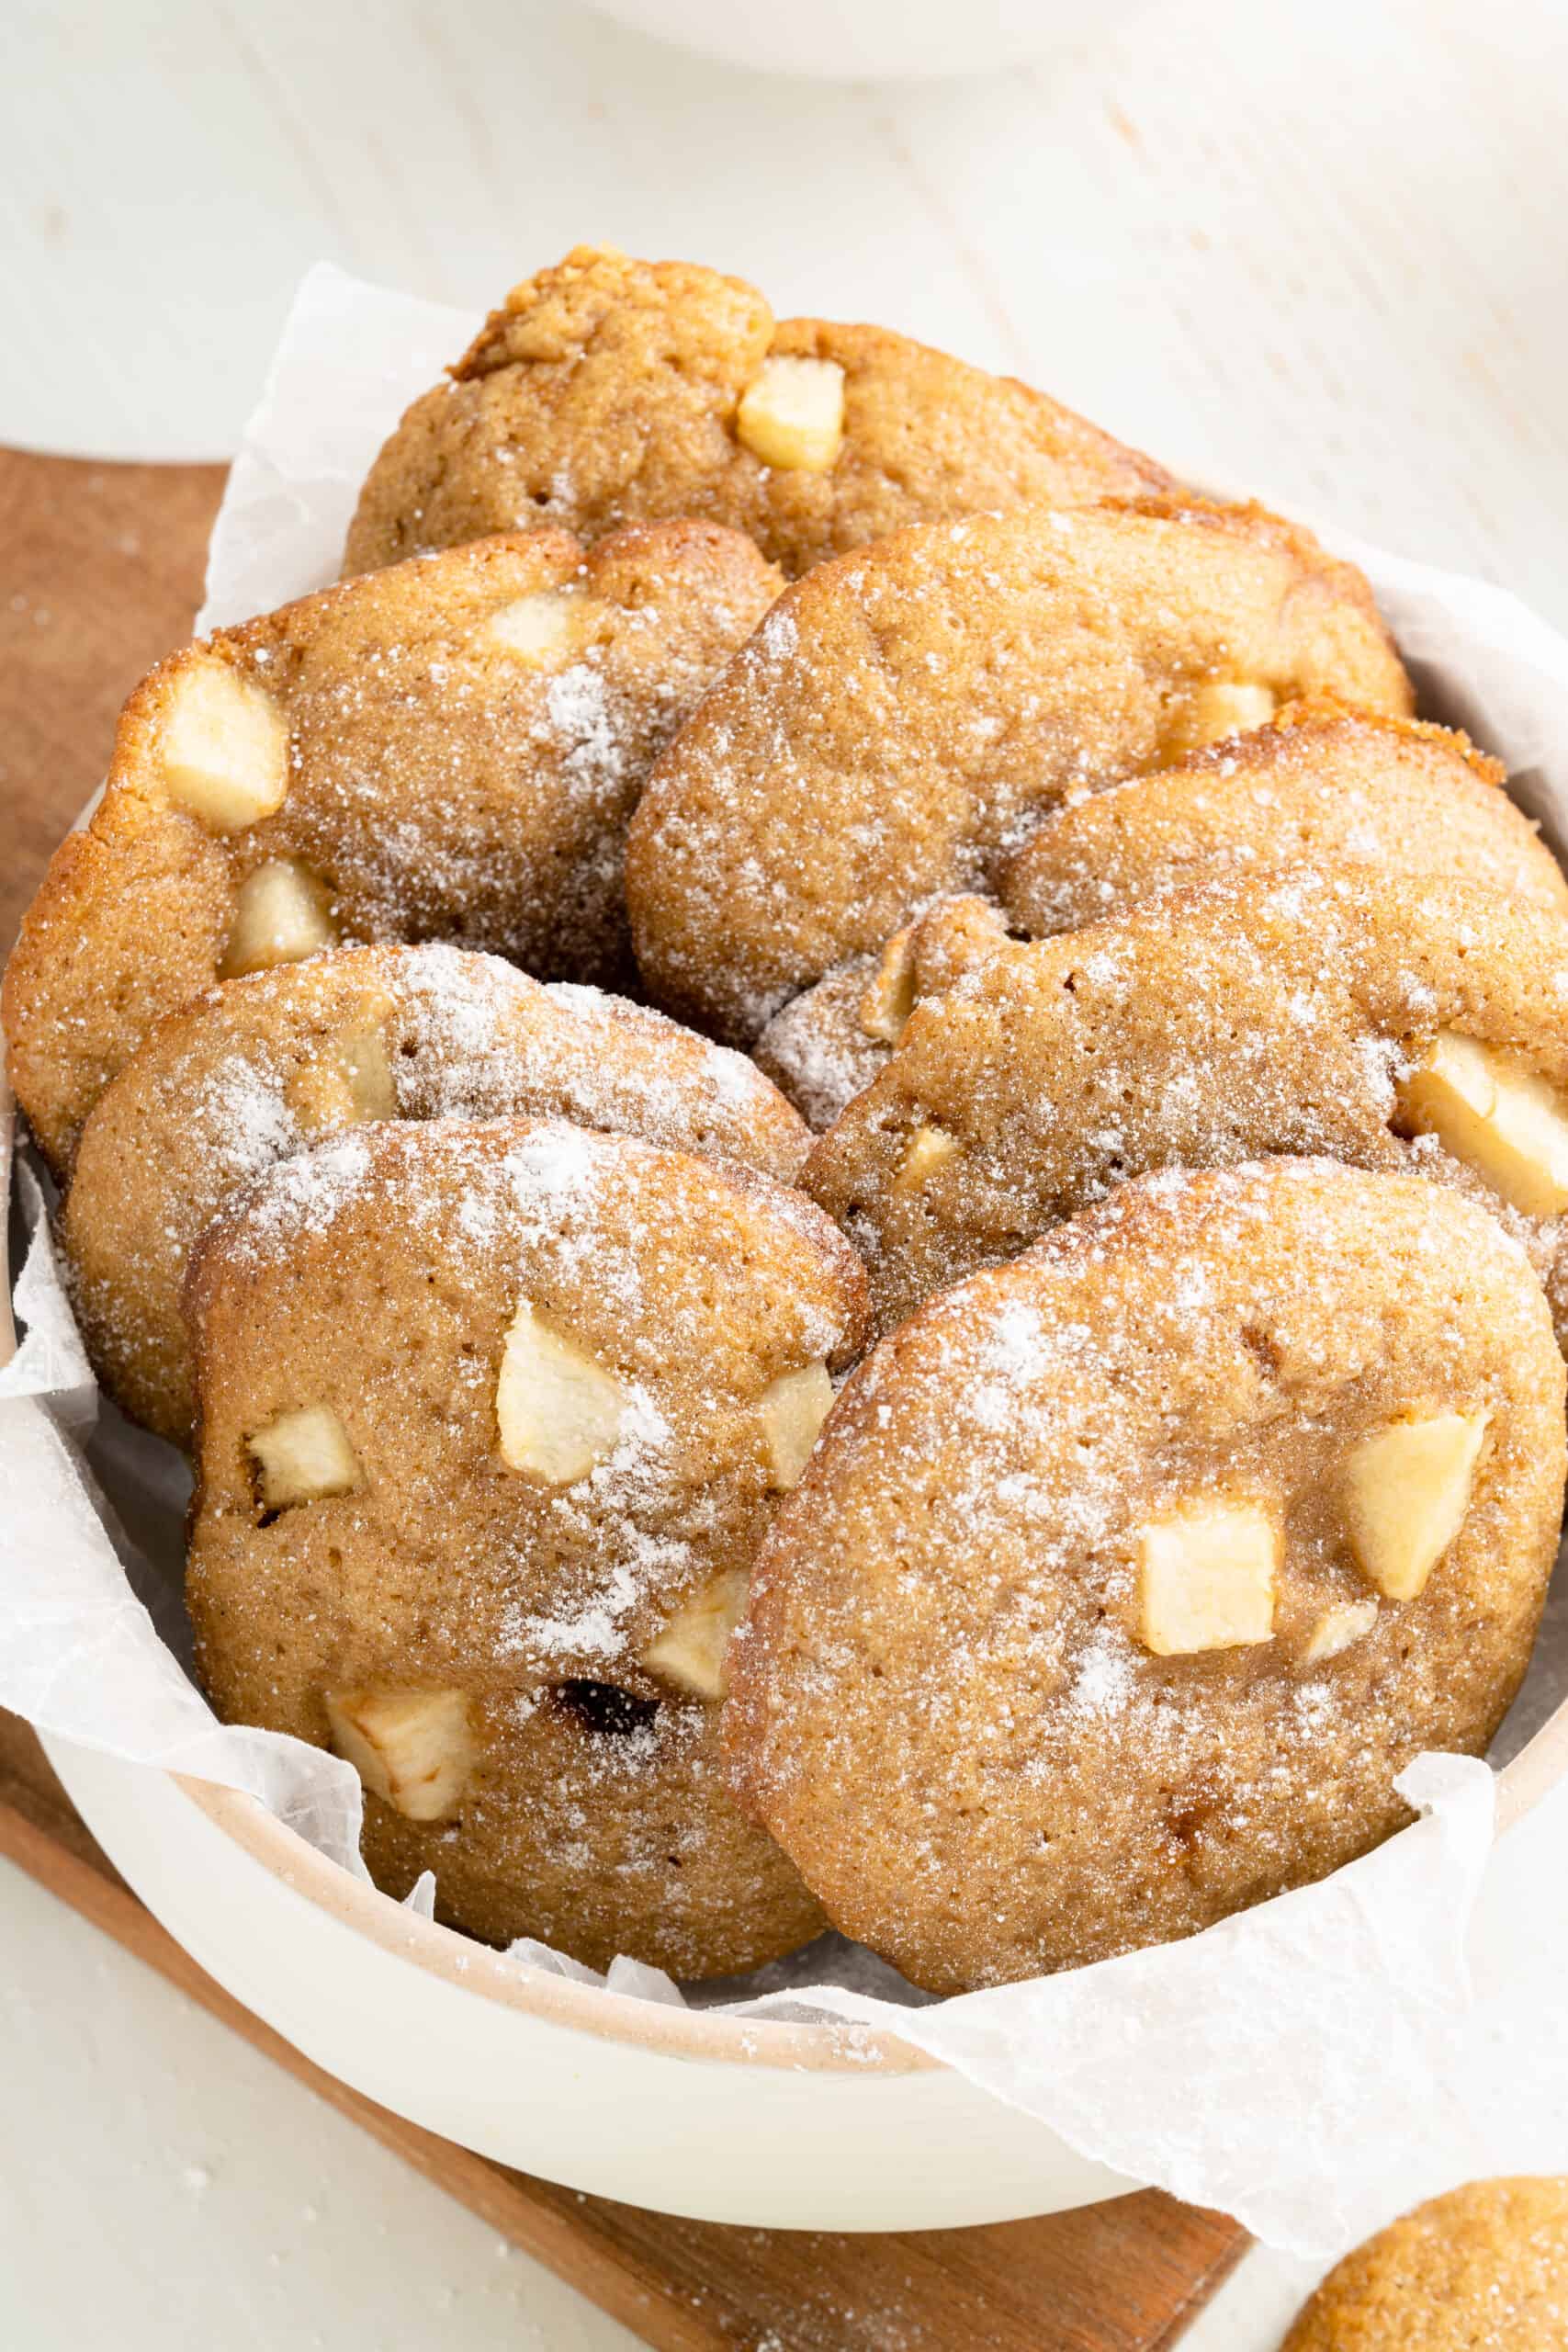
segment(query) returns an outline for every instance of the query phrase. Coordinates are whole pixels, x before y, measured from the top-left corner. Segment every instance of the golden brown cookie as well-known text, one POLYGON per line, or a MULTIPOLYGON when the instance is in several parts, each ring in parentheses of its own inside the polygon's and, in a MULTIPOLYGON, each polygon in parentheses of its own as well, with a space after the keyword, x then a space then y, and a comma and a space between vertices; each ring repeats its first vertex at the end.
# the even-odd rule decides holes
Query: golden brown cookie
POLYGON ((1501 1215, 1561 1295, 1562 1217, 1568 1205, 1568 924, 1550 910, 1450 881, 1345 866, 1177 895, 1061 938, 1003 948, 946 993, 918 1005, 883 1072, 813 1149, 802 1182, 840 1221, 866 1256, 879 1327, 886 1329, 937 1289, 1013 1253, 1128 1177, 1160 1168, 1221 1165, 1273 1152, 1322 1153, 1371 1169, 1415 1168, 1472 1191, 1501 1215))
POLYGON ((590 539, 631 521, 702 515, 745 531, 791 574, 907 524, 1038 500, 1066 505, 1170 487, 1165 470, 1026 385, 984 372, 879 327, 776 320, 754 288, 694 264, 638 262, 615 251, 579 247, 561 263, 516 286, 446 380, 413 403, 379 455, 365 485, 347 543, 345 571, 361 571, 496 531, 551 521, 590 539))
POLYGON ((1008 938, 1048 936, 1108 918, 1150 898, 1225 877, 1243 879, 1297 863, 1355 862, 1477 882, 1568 914, 1568 880, 1535 827, 1504 792, 1504 768, 1452 730, 1352 710, 1324 698, 1287 705, 1273 720, 1187 756, 1174 765, 1078 797, 1048 815, 999 876, 999 904, 977 898, 946 899, 893 936, 879 956, 853 958, 784 1006, 760 1037, 753 1056, 817 1130, 824 1129, 879 1071, 915 1003, 945 989, 1008 938))
POLYGON ((380 1118, 556 1116, 703 1154, 731 1157, 786 1182, 796 1174, 810 1139, 801 1121, 750 1064, 644 1009, 580 986, 542 986, 497 958, 442 945, 351 947, 227 983, 158 1024, 97 1102, 84 1129, 60 1223, 79 1321, 101 1382, 133 1418, 178 1443, 189 1442, 195 1396, 179 1293, 190 1248, 235 1186, 331 1132, 380 1118))
POLYGON ((1560 2352, 1568 2342, 1568 2177, 1525 2177, 1475 2182, 1427 2201, 1369 2240, 1332 2270, 1296 2320, 1280 2352, 1560 2352))
POLYGON ((1405 873, 1447 874, 1568 913, 1568 881, 1538 831, 1502 788, 1506 771, 1459 732, 1322 704, 1289 705, 1273 722, 1189 756, 1169 769, 1128 781, 1050 813, 1002 875, 998 892, 1010 921, 1026 934, 1041 936, 1078 928, 1167 891, 1299 863, 1363 862, 1405 873))
POLYGON ((621 1951, 689 1977, 739 1971, 809 1939, 820 1918, 788 1863, 728 1800, 716 1747, 725 1642, 760 1536, 802 1465, 831 1396, 830 1369, 856 1352, 863 1329, 863 1281, 852 1251, 809 1203, 750 1170, 568 1125, 508 1120, 360 1127, 279 1165, 233 1197, 195 1250, 187 1288, 201 1412, 187 1587, 201 1675, 220 1715, 333 1745, 358 1766, 367 1792, 365 1854, 378 1883, 401 1893, 426 1866, 436 1871, 438 1915, 493 1942, 532 1934, 598 1967, 621 1951))
POLYGON ((814 571, 785 594, 656 764, 629 833, 626 879, 635 949, 649 991, 668 1009, 735 1043, 751 1042, 783 1002, 852 956, 877 951, 913 910, 938 893, 988 888, 1011 851, 1043 812, 1070 796, 1163 763, 1196 738, 1224 734, 1280 700, 1325 689, 1398 716, 1410 708, 1410 687, 1359 573, 1327 558, 1311 537, 1261 511, 1149 501, 1069 512, 1033 509, 909 530, 814 571))
POLYGON ((182 650, 149 675, 122 712, 106 794, 90 825, 57 851, 7 970, 3 1010, 16 1092, 53 1164, 66 1165, 86 1112, 159 1015, 191 1001, 217 979, 299 958, 335 941, 446 939, 507 956, 545 977, 611 982, 629 972, 620 886, 623 831, 654 754, 773 600, 779 579, 743 536, 695 523, 641 526, 583 552, 559 531, 486 541, 327 591, 182 650))
POLYGON ((1440 1186, 1314 1159, 1134 1182, 1021 1257, 943 1293, 879 1346, 847 1385, 757 1561, 747 1615, 732 1644, 725 1737, 738 1797, 790 1854, 836 1924, 938 1994, 1027 1977, 1186 1935, 1354 1859, 1410 1818, 1393 1780, 1423 1749, 1483 1750, 1524 1675, 1557 1545, 1565 1473, 1564 1378, 1545 1304, 1525 1256, 1483 1210, 1440 1186))

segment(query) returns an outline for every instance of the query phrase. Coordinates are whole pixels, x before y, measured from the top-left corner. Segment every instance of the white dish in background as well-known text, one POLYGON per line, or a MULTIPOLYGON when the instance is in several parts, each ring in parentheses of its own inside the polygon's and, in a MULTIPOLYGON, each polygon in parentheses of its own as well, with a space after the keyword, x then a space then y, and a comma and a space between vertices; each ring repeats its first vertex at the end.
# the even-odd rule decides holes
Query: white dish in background
POLYGON ((959 7, 942 0, 797 0, 783 9, 735 4, 735 0, 591 0, 596 10, 637 31, 754 71, 827 80, 899 80, 981 76, 1033 61, 1046 52, 1101 38, 1134 9, 1136 0, 1110 0, 1090 11, 1078 0, 976 0, 959 7))

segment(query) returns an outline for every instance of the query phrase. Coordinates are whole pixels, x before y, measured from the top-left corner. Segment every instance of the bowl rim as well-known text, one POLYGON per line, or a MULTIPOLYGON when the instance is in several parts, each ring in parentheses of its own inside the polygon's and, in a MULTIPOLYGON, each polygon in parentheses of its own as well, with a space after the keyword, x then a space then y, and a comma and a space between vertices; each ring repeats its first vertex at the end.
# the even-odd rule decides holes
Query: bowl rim
MULTIPOLYGON (((330 1860, 247 1792, 190 1775, 168 1772, 168 1784, 218 1831, 287 1887, 378 1948, 451 1985, 549 2024, 660 2055, 691 2061, 878 2078, 951 2071, 945 2061, 883 2029, 846 2019, 808 2022, 684 2007, 616 1992, 513 1958, 433 1919, 424 1918, 330 1860)), ((1568 1697, 1566 1692, 1550 1717, 1495 1776, 1498 1837, 1530 1812, 1568 1773, 1568 1697)), ((9 1204, 18 1111, 11 1090, 5 1040, 0 1037, 0 1183, 9 1204)), ((17 1348, 7 1218, 0 1223, 0 1366, 17 1348)), ((73 831, 83 827, 101 796, 101 786, 73 821, 73 831)))
POLYGON ((668 2057, 863 2076, 947 2071, 943 2062, 879 2030, 846 2021, 809 2022, 738 2015, 648 1999, 547 1972, 411 1912, 389 1894, 340 1867, 246 1792, 178 1774, 169 1774, 172 1786, 222 1834, 295 1892, 386 1951, 453 1985, 546 2022, 668 2057))

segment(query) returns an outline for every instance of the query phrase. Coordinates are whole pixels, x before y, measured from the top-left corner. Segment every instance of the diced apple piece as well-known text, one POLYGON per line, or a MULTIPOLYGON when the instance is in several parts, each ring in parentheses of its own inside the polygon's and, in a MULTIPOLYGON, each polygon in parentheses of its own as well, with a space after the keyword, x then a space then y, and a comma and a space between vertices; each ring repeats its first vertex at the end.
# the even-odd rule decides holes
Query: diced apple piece
POLYGON ((916 981, 913 926, 907 926, 887 941, 874 974, 859 1001, 859 1023, 866 1035, 891 1045, 897 1045, 916 1001, 916 981))
POLYGON ((349 1032, 332 1041, 319 1057, 296 1072, 288 1089, 288 1104, 307 1134, 324 1134, 364 1122, 396 1117, 397 1106, 395 1086, 384 1040, 378 1031, 349 1032))
POLYGON ((1271 690, 1258 684, 1212 682, 1200 688, 1193 702, 1193 721, 1200 742, 1208 744, 1266 724, 1275 714, 1278 700, 1271 690))
POLYGON ((894 1189, 902 1194, 918 1189, 937 1170, 956 1156, 960 1148, 958 1138, 933 1125, 924 1125, 916 1131, 909 1142, 894 1182, 894 1189))
POLYGON ((1305 1664, 1316 1664, 1339 1655, 1364 1637, 1376 1623, 1380 1605, 1373 1600, 1333 1605, 1318 1616, 1303 1655, 1305 1664))
POLYGON ((750 1579, 742 1570, 723 1574, 673 1617, 642 1654, 641 1664, 705 1701, 720 1701, 727 1693, 726 1657, 730 1634, 745 1611, 750 1579))
POLYGON ((220 834, 241 830, 276 812, 286 797, 288 782, 288 734, 283 714, 271 695, 228 663, 212 655, 194 661, 175 678, 159 738, 158 764, 168 797, 220 834))
POLYGON ((337 1057, 344 1072, 355 1112, 362 1120, 377 1120, 395 1116, 397 1106, 395 1085, 384 1037, 378 1030, 371 1029, 347 1033, 337 1041, 337 1057))
POLYGON ((1264 685, 1242 682, 1210 681, 1196 687, 1171 729, 1168 749, 1177 757, 1268 723, 1278 707, 1275 695, 1264 685))
POLYGON ((987 961, 1010 944, 1006 920, 1000 908, 977 895, 966 894, 938 902, 912 929, 916 1001, 948 990, 965 973, 987 961))
POLYGON ((540 668, 549 667, 571 652, 582 638, 586 615, 584 598, 569 589, 543 590, 511 602, 493 612, 482 626, 487 642, 526 665, 540 668))
POLYGON ((797 1485, 835 1396, 827 1363, 818 1362, 778 1375, 762 1394, 759 1407, 772 1487, 786 1491, 797 1485))
POLYGON ((820 472, 832 467, 841 444, 845 403, 844 373, 839 363, 803 356, 778 356, 766 359, 740 399, 736 427, 740 443, 770 468, 820 472))
POLYGON ((587 1352, 556 1331, 525 1300, 519 1305, 506 1339, 495 1395, 502 1454, 510 1467, 536 1476, 551 1486, 567 1486, 584 1476, 615 1449, 621 1428, 625 1401, 619 1383, 587 1352))
POLYGON ((478 1759, 467 1694, 456 1690, 416 1690, 373 1686, 323 1695, 333 1747, 357 1771, 367 1790, 414 1822, 434 1823, 449 1817, 459 1806, 478 1759))
POLYGON ((1529 1214, 1549 1217, 1568 1208, 1568 1101, 1515 1054, 1484 1046, 1455 1032, 1439 1032, 1398 1090, 1404 1117, 1414 1129, 1433 1134, 1446 1149, 1495 1186, 1510 1204, 1529 1214))
POLYGON ((1420 1595, 1432 1571, 1459 1532, 1468 1509, 1475 1466, 1490 1416, 1483 1410, 1395 1420, 1355 1447, 1343 1464, 1341 1488, 1346 1525, 1358 1562, 1372 1583, 1390 1599, 1405 1601, 1420 1595))
POLYGON ((316 1498, 339 1495, 356 1489, 363 1482, 363 1471, 339 1416, 328 1406, 317 1405, 282 1413, 249 1438, 246 1444, 257 1465, 260 1499, 267 1510, 279 1510, 316 1498))
POLYGON ((273 859, 254 868, 239 886, 234 920, 220 967, 221 977, 231 978, 303 959, 333 944, 337 935, 325 890, 305 866, 291 859, 273 859))
POLYGON ((1145 1646, 1156 1655, 1182 1655, 1261 1643, 1272 1636, 1276 1583, 1281 1547, 1278 1530, 1269 1516, 1256 1506, 1218 1501, 1194 1503, 1165 1518, 1146 1523, 1139 1532, 1139 1634, 1145 1646))

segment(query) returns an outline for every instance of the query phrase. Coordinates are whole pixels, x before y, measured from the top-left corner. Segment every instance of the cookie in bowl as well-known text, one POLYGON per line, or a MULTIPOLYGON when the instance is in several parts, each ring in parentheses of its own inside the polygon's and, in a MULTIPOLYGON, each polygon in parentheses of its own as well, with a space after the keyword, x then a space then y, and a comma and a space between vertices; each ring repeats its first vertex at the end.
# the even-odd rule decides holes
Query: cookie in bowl
POLYGON ((1393 1781, 1423 1749, 1483 1750, 1524 1675, 1557 1547, 1565 1474, 1564 1375, 1544 1299, 1524 1254, 1473 1202, 1419 1179, 1287 1159, 1132 1182, 1017 1260, 944 1292, 878 1346, 839 1396, 807 1473, 768 1534, 732 1651, 725 1736, 739 1799, 789 1852, 835 1924, 939 1995, 1028 1977, 1180 1937, 1354 1860, 1410 1818, 1393 1781))
POLYGON ((186 1587, 202 1679, 220 1714, 333 1747, 357 1767, 367 1792, 365 1854, 378 1882, 398 1893, 433 1868, 440 1917, 494 1943, 533 1935, 597 1967, 622 1951, 690 1978, 743 1970, 808 1939, 821 1926, 816 1905, 784 1856, 729 1802, 717 1754, 725 1645, 762 1532, 804 1464, 843 1365, 863 1338, 863 1281, 854 1255, 818 1210, 753 1170, 564 1124, 506 1120, 361 1127, 278 1166, 232 1199, 196 1249, 187 1285, 201 1413, 186 1587))
POLYGON ((1000 876, 998 895, 1009 922, 1025 935, 1043 936, 1079 928, 1173 890, 1299 864, 1366 863, 1397 872, 1447 875, 1568 914, 1568 880, 1538 830, 1505 792, 1506 770, 1457 730, 1345 708, 1325 701, 1288 705, 1272 721, 1190 755, 1171 767, 1111 786, 1049 813, 1000 876))
POLYGON ((1078 793, 1168 762, 1196 741, 1223 737, 1302 695, 1327 690, 1400 717, 1411 708, 1410 686, 1364 580, 1303 532, 1259 510, 1149 500, 1067 512, 1036 508, 907 530, 816 570, 788 591, 656 763, 627 836, 626 890, 638 969, 654 1001, 734 1044, 751 1044, 782 1004, 851 957, 873 953, 935 895, 991 889, 1010 854, 1047 810, 1078 793))
POLYGON ((1226 877, 1243 879, 1298 863, 1359 863, 1475 882, 1568 914, 1568 880, 1535 826, 1504 791, 1505 769, 1455 730, 1350 709, 1326 697, 1288 705, 1265 725, 1229 736, 1168 767, 1078 796, 1047 815, 999 875, 997 902, 977 897, 942 900, 892 937, 878 956, 853 958, 784 1006, 762 1033, 753 1055, 816 1129, 826 1128, 882 1068, 916 1003, 944 989, 1009 938, 1043 937, 1082 927, 1158 896, 1226 877))
POLYGON ((189 1444, 194 1409, 192 1371, 179 1295, 192 1245, 235 1187, 330 1133, 376 1120, 552 1115, 708 1156, 731 1158, 786 1182, 796 1174, 810 1140, 800 1119, 751 1064, 645 1009, 580 985, 541 985, 494 956, 435 945, 344 948, 226 983, 160 1022, 101 1097, 85 1125, 59 1225, 77 1316, 100 1382, 132 1418, 177 1443, 189 1444))
POLYGON ((1568 2340, 1568 2177, 1517 2177, 1473 2182, 1425 2202, 1358 2247, 1329 2273, 1295 2322, 1280 2352, 1558 2352, 1568 2340))
POLYGON ((1344 865, 1178 894, 1059 938, 1002 947, 943 994, 917 1005, 884 1069, 814 1148, 802 1180, 865 1253, 879 1328, 886 1329, 945 1285, 1015 1252, 1127 1178, 1162 1168, 1214 1166, 1272 1153, 1324 1153, 1369 1169, 1415 1169, 1474 1193, 1510 1226, 1563 1309, 1562 1215, 1568 1208, 1568 926, 1554 910, 1459 882, 1344 865))
POLYGON ((484 535, 549 521, 589 539, 636 520, 702 515, 745 531, 791 575, 904 525, 1036 500, 1063 505, 1170 488, 1165 470, 1024 383, 996 377, 880 327, 774 318, 763 296, 743 281, 693 264, 640 262, 615 250, 583 247, 514 288, 444 381, 413 403, 380 453, 365 484, 348 537, 344 570, 355 572, 484 535))
POLYGON ((304 957, 337 942, 445 940, 503 955, 546 978, 614 983, 631 974, 620 883, 624 828, 655 753, 772 602, 781 582, 746 537, 705 523, 673 523, 630 529, 588 551, 556 530, 485 541, 332 589, 186 649, 151 673, 121 713, 106 795, 88 826, 61 845, 28 913, 5 979, 4 1013, 14 1089, 53 1166, 67 1166, 84 1118, 156 1019, 222 979, 304 957))

